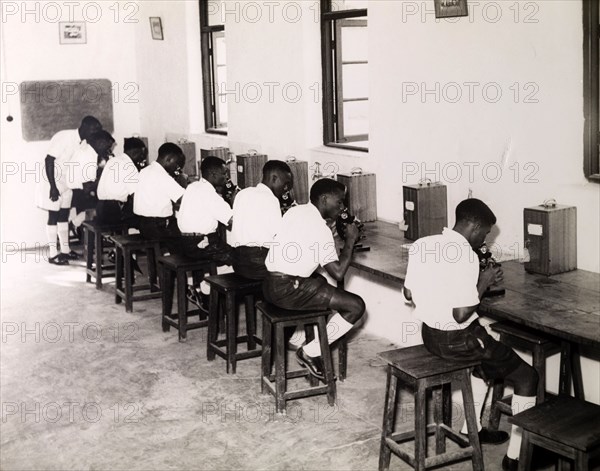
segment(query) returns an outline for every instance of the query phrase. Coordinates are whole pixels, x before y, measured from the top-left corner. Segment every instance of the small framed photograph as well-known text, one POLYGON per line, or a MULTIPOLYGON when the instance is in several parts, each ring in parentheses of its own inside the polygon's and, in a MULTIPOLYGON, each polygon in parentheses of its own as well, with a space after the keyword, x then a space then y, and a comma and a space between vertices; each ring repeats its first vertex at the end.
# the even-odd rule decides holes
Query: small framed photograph
POLYGON ((87 39, 86 34, 86 26, 85 22, 59 22, 59 40, 60 44, 86 44, 87 39))
POLYGON ((436 18, 444 18, 453 17, 468 16, 467 0, 434 0, 435 14, 436 18))
POLYGON ((164 39, 161 19, 160 17, 150 17, 151 34, 153 39, 156 40, 162 40, 164 39))

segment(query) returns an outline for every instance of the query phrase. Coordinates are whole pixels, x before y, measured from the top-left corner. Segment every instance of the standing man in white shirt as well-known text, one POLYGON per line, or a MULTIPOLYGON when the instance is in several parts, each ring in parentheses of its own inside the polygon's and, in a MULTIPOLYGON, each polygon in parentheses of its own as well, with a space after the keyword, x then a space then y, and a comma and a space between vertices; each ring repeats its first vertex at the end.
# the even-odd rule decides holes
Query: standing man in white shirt
MULTIPOLYGON (((512 349, 493 338, 479 320, 476 310, 484 293, 488 287, 502 280, 502 271, 500 267, 491 265, 480 271, 478 258, 474 250, 480 248, 496 221, 496 217, 488 206, 480 200, 472 198, 463 201, 456 207, 456 222, 453 229, 445 228, 442 234, 425 237, 415 241, 411 249, 404 289, 404 296, 415 304, 415 316, 422 321, 422 334, 424 345, 432 353, 447 360, 481 360, 480 374, 487 380, 501 379, 514 385, 512 404, 513 413, 521 412, 535 405, 538 377, 536 371, 519 357, 512 349)), ((502 470, 517 471, 521 440, 521 429, 513 425, 508 450, 502 462, 502 470)), ((507 432, 487 430, 478 423, 480 443, 499 444, 509 439, 507 432)), ((472 377, 472 388, 477 391, 484 385, 481 378, 472 377)), ((475 404, 478 421, 484 401, 475 404)))
POLYGON ((293 186, 293 177, 290 168, 287 163, 277 160, 270 160, 264 165, 262 182, 255 187, 245 188, 238 193, 234 202, 233 211, 232 241, 234 248, 232 260, 232 266, 236 273, 249 279, 262 280, 267 276, 268 272, 265 263, 265 258, 282 221, 282 214, 280 201, 284 193, 291 190, 293 186))
MULTIPOLYGON (((326 223, 326 219, 336 219, 344 207, 345 186, 334 180, 325 178, 315 182, 310 191, 310 203, 293 207, 287 211, 282 220, 281 227, 270 248, 265 263, 269 272, 263 283, 263 293, 266 300, 281 308, 295 310, 330 309, 337 311, 327 323, 328 343, 331 344, 347 333, 361 318, 365 310, 365 304, 361 297, 331 285, 316 270, 320 265, 333 278, 338 281, 343 279, 350 264, 354 245, 359 236, 357 225, 349 224, 345 244, 338 259, 332 231, 326 223)), ((323 381, 323 366, 319 343, 316 339, 296 350, 297 361, 309 370, 312 375, 323 381)))
POLYGON ((175 179, 176 174, 180 173, 185 164, 185 156, 180 147, 173 143, 166 142, 159 147, 157 160, 139 172, 138 181, 134 196, 134 212, 139 218, 139 229, 142 236, 147 239, 160 239, 163 246, 171 252, 177 251, 180 234, 174 214, 174 204, 179 202, 183 195, 185 190, 175 179))
POLYGON ((139 177, 139 172, 144 166, 148 152, 144 142, 137 138, 125 138, 124 153, 111 157, 105 166, 100 177, 97 190, 98 200, 96 211, 97 221, 101 224, 118 224, 127 220, 132 227, 135 226, 133 210, 133 197, 139 177))
POLYGON ((78 129, 58 131, 52 138, 46 158, 42 177, 38 183, 36 190, 36 205, 42 209, 48 211, 48 219, 46 230, 49 248, 49 263, 59 265, 67 265, 69 261, 77 258, 77 253, 70 251, 69 240, 68 221, 72 200, 72 191, 68 185, 69 169, 66 163, 70 161, 76 151, 83 149, 88 146, 87 141, 90 135, 102 128, 100 123, 94 116, 85 116, 78 129), (56 242, 58 236, 60 244, 60 251, 58 250, 56 242))

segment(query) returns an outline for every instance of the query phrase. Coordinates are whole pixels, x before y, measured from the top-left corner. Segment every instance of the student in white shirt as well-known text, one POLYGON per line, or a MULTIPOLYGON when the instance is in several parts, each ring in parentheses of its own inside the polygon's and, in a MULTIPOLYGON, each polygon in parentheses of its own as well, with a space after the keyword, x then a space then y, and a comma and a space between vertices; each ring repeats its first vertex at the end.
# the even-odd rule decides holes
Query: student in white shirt
MULTIPOLYGON (((487 380, 505 380, 515 387, 511 406, 515 414, 535 405, 538 377, 536 371, 519 357, 511 348, 495 340, 480 323, 476 311, 481 298, 488 287, 502 280, 502 269, 497 266, 489 266, 480 272, 478 257, 473 250, 482 246, 488 233, 496 222, 496 217, 487 205, 478 199, 466 199, 456 207, 456 222, 453 229, 445 228, 442 234, 421 238, 414 243, 409 254, 409 261, 403 295, 414 303, 416 317, 422 321, 422 335, 424 344, 431 353, 449 360, 481 360, 480 375, 487 380)), ((517 470, 521 439, 521 430, 513 425, 507 454, 501 463, 504 470, 517 470)), ((508 433, 491 431, 480 426, 479 437, 482 443, 500 444, 508 439, 508 433)), ((481 378, 472 377, 473 389, 479 389, 481 378)))
POLYGON ((182 235, 181 246, 182 253, 191 258, 211 260, 224 264, 230 264, 231 253, 232 249, 219 235, 217 230, 220 224, 226 227, 230 225, 233 213, 231 208, 222 196, 225 184, 228 178, 228 168, 222 159, 212 156, 208 156, 201 162, 200 169, 202 177, 199 181, 189 184, 185 191, 177 217, 177 223, 182 235))
POLYGON ((159 147, 157 160, 139 172, 138 182, 134 195, 134 214, 139 217, 139 229, 142 236, 147 239, 160 239, 163 246, 171 252, 177 251, 180 234, 174 214, 174 204, 179 202, 184 193, 184 189, 175 179, 176 174, 180 173, 185 163, 185 156, 180 147, 173 143, 164 143, 159 147))
POLYGON ((281 205, 280 201, 284 193, 291 190, 293 186, 293 177, 290 168, 287 163, 277 160, 270 160, 264 165, 262 182, 256 186, 243 189, 236 196, 233 207, 232 243, 234 247, 232 262, 233 270, 240 275, 250 279, 261 280, 267 276, 268 272, 265 265, 265 259, 270 245, 279 229, 282 219, 281 205))
POLYGON ((136 138, 125 138, 124 153, 111 157, 106 164, 100 177, 97 190, 98 202, 96 209, 96 219, 101 224, 117 224, 127 221, 132 227, 136 226, 133 210, 133 195, 138 182, 139 172, 144 166, 147 158, 148 151, 143 140, 136 138))
POLYGON ((78 231, 86 216, 86 210, 96 208, 98 202, 97 193, 97 188, 102 169, 112 152, 115 144, 115 140, 107 130, 99 130, 91 135, 89 139, 89 145, 84 149, 77 151, 72 158, 72 162, 74 165, 72 173, 68 183, 73 192, 72 208, 75 209, 75 217, 70 218, 74 230, 78 231))
MULTIPOLYGON (((315 182, 310 190, 310 203, 290 208, 284 216, 280 228, 269 250, 265 263, 269 272, 263 283, 263 293, 266 300, 284 309, 300 310, 321 309, 329 308, 337 312, 330 318, 327 327, 329 345, 347 333, 361 318, 365 310, 364 301, 359 296, 328 284, 327 279, 315 272, 319 266, 323 267, 331 277, 338 281, 343 279, 350 264, 354 245, 359 236, 358 226, 352 224, 348 224, 346 241, 338 259, 332 232, 326 223, 326 219, 335 219, 343 209, 346 187, 333 179, 324 178, 315 182)), ((303 366, 307 367, 312 375, 323 380, 323 366, 319 344, 316 339, 296 350, 297 361, 303 366)))
POLYGON ((46 230, 50 255, 49 260, 50 264, 65 265, 70 261, 77 258, 77 254, 69 249, 69 239, 68 221, 72 198, 72 191, 68 186, 68 169, 65 163, 70 161, 74 153, 78 150, 88 146, 87 141, 90 135, 101 128, 100 122, 92 116, 85 116, 78 129, 58 131, 51 139, 42 175, 36 189, 36 205, 42 209, 48 211, 48 219, 46 230), (60 242, 60 253, 56 243, 57 235, 60 242))

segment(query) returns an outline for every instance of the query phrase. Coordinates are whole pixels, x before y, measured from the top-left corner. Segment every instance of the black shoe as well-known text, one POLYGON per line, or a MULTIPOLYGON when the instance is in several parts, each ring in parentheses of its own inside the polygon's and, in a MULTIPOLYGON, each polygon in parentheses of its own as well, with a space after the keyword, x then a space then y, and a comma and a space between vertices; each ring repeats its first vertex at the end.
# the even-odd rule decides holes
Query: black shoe
POLYGON ((108 262, 112 264, 115 264, 116 262, 116 252, 115 250, 111 250, 108 254, 108 262))
POLYGON ((205 294, 201 292, 200 293, 200 305, 199 307, 207 312, 209 312, 210 304, 210 295, 205 294))
POLYGON ((188 301, 194 304, 200 308, 201 304, 200 294, 197 289, 193 286, 191 285, 187 285, 186 294, 188 301))
POLYGON ((67 258, 67 260, 76 260, 80 257, 79 256, 77 253, 72 250, 67 254, 60 254, 67 258))
POLYGON ((48 260, 50 264, 61 265, 69 265, 69 261, 66 255, 67 254, 65 254, 60 253, 55 256, 50 258, 48 260))
MULTIPOLYGON (((507 441, 510 437, 508 433, 503 431, 493 431, 488 429, 484 427, 478 432, 480 444, 487 444, 496 445, 501 444, 507 441)), ((467 435, 461 432, 461 434, 466 436, 467 435)))
POLYGON ((137 259, 133 258, 132 260, 132 264, 134 271, 139 272, 137 273, 143 274, 143 273, 137 261, 137 259))
POLYGON ((304 348, 299 348, 296 352, 296 357, 299 364, 303 367, 307 368, 310 373, 311 374, 318 379, 324 381, 323 367, 322 360, 320 356, 316 357, 310 357, 304 352, 304 348))
POLYGON ((512 459, 505 455, 502 461, 502 467, 503 471, 518 471, 519 464, 519 460, 517 459, 512 459))

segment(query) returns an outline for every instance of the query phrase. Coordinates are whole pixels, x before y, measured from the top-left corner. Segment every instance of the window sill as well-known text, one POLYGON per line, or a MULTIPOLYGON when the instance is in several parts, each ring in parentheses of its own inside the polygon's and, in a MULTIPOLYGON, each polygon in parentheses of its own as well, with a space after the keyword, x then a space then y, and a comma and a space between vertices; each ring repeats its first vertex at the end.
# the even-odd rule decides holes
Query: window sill
POLYGON ((327 155, 333 155, 342 157, 359 158, 363 158, 369 154, 365 151, 361 151, 345 148, 322 145, 310 149, 311 152, 327 155))

